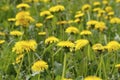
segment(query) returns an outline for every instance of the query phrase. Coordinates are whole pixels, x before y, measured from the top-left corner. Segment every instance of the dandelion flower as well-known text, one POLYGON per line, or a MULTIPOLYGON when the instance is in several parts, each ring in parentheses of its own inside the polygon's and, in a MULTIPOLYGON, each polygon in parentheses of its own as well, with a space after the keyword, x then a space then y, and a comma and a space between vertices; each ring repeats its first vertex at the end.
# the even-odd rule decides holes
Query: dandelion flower
POLYGON ((50 36, 52 37, 47 37, 49 38, 45 39, 45 44, 54 43, 59 41, 59 39, 53 36, 50 36))
POLYGON ((40 12, 40 16, 47 16, 51 15, 51 12, 46 10, 47 11, 44 11, 40 12))
POLYGON ((69 23, 66 21, 59 21, 58 20, 57 25, 61 25, 69 23))
POLYGON ((62 5, 57 5, 52 7, 48 10, 51 12, 55 12, 64 11, 65 9, 66 8, 62 5))
POLYGON ((76 43, 75 46, 75 50, 78 50, 82 48, 88 44, 90 42, 88 40, 84 39, 80 39, 74 42, 76 43))
POLYGON ((16 58, 15 62, 12 64, 17 64, 21 62, 21 61, 24 56, 24 54, 19 54, 16 58))
POLYGON ((78 18, 77 17, 74 21, 74 23, 78 23, 82 21, 78 18))
POLYGON ((93 6, 97 7, 95 6, 100 6, 102 4, 98 1, 97 1, 93 3, 93 6))
POLYGON ((102 8, 96 7, 98 8, 94 8, 93 11, 93 12, 97 12, 102 8))
POLYGON ((37 61, 32 65, 31 70, 34 72, 41 72, 47 69, 48 69, 48 65, 45 61, 41 60, 40 60, 38 61, 37 61))
POLYGON ((24 26, 24 27, 28 26, 31 22, 34 22, 34 19, 31 17, 29 12, 25 11, 22 11, 16 14, 16 21, 15 25, 17 26, 21 25, 19 26, 24 26))
POLYGON ((108 52, 116 51, 120 49, 120 44, 116 41, 110 41, 105 47, 106 50, 107 48, 108 52))
POLYGON ((96 53, 98 51, 103 52, 105 49, 103 45, 99 43, 95 44, 92 46, 92 48, 96 53))
POLYGON ((61 79, 64 80, 74 80, 69 78, 63 78, 65 79, 61 79))
POLYGON ((54 15, 50 15, 46 17, 47 21, 49 19, 51 19, 55 16, 54 15))
POLYGON ((17 36, 22 36, 24 34, 22 32, 15 30, 16 31, 12 31, 11 30, 10 35, 17 36))
POLYGON ((80 35, 92 35, 92 32, 88 30, 82 30, 84 31, 80 32, 80 35))
POLYGON ((80 32, 79 31, 76 27, 71 26, 69 27, 64 31, 67 33, 72 33, 76 34, 80 32))
POLYGON ((92 5, 86 4, 82 6, 82 11, 86 11, 90 9, 92 7, 90 6, 92 5))
POLYGON ((31 7, 27 4, 23 3, 19 4, 18 3, 17 8, 29 8, 31 7))
POLYGON ((85 80, 103 80, 101 78, 94 76, 89 76, 84 79, 85 80))
POLYGON ((0 44, 3 44, 5 41, 6 40, 0 40, 0 44))
POLYGON ((91 20, 87 22, 87 23, 88 28, 87 26, 88 30, 90 28, 94 28, 95 26, 95 25, 99 22, 95 20, 91 20))
POLYGON ((28 52, 27 53, 31 51, 35 51, 37 47, 37 44, 35 40, 25 40, 27 41, 22 40, 24 41, 19 41, 15 43, 14 47, 12 48, 12 52, 16 52, 16 54, 20 54, 24 52, 28 52))
POLYGON ((39 32, 38 35, 46 35, 46 32, 39 32))
POLYGON ((110 19, 110 23, 113 24, 120 24, 120 19, 118 17, 114 17, 110 19))
POLYGON ((106 8, 105 6, 105 11, 108 12, 114 11, 113 10, 111 6, 107 6, 106 8))
POLYGON ((116 3, 120 3, 120 0, 116 0, 116 3))
POLYGON ((99 22, 95 25, 95 29, 97 29, 101 31, 101 32, 106 29, 107 29, 107 28, 104 22, 99 22))
POLYGON ((116 64, 115 66, 116 68, 120 68, 120 64, 116 64))
POLYGON ((85 13, 82 13, 81 11, 75 15, 75 18, 80 18, 85 15, 83 14, 85 13))
POLYGON ((108 1, 107 0, 103 0, 102 2, 104 5, 108 5, 108 1))
POLYGON ((73 48, 74 47, 74 43, 73 43, 70 41, 61 41, 56 45, 62 47, 73 48))
POLYGON ((44 25, 41 23, 37 23, 34 25, 38 28, 42 27, 44 25))
POLYGON ((74 20, 68 20, 67 23, 69 24, 74 23, 74 20))

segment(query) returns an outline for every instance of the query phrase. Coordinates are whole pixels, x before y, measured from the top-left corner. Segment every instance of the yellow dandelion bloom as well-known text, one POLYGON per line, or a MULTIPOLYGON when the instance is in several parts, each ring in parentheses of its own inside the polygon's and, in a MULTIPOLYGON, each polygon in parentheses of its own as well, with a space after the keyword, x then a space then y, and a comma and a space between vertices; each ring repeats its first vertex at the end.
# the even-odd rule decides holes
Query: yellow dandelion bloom
POLYGON ((120 3, 120 0, 116 0, 116 3, 120 3))
POLYGON ((66 8, 62 5, 57 5, 52 7, 48 10, 51 12, 55 12, 64 11, 65 9, 66 8))
POLYGON ((82 21, 78 18, 77 17, 74 21, 74 23, 78 23, 82 21))
POLYGON ((25 41, 20 41, 16 42, 13 48, 12 47, 12 52, 17 52, 15 53, 20 54, 24 52, 28 52, 27 53, 31 51, 35 51, 37 47, 37 44, 35 40, 27 40, 25 41))
POLYGON ((80 32, 80 35, 92 35, 92 32, 88 30, 82 30, 84 31, 80 32))
POLYGON ((80 17, 84 16, 84 12, 83 14, 80 10, 78 14, 78 11, 75 16, 75 18, 82 18, 80 17))
POLYGON ((51 19, 55 16, 54 15, 50 15, 46 17, 47 21, 49 19, 51 19))
POLYGON ((105 10, 101 9, 98 11, 97 17, 103 17, 105 14, 105 10))
POLYGON ((99 43, 95 44, 92 46, 92 48, 96 53, 98 51, 103 52, 105 49, 103 45, 99 43))
POLYGON ((74 47, 74 43, 73 43, 70 41, 61 41, 56 45, 62 47, 73 48, 74 47))
POLYGON ((59 21, 58 20, 57 25, 61 25, 69 23, 66 21, 59 21))
POLYGON ((37 23, 34 25, 38 28, 42 27, 44 25, 41 23, 37 23))
POLYGON ((18 3, 17 8, 29 8, 31 7, 27 4, 23 3, 19 4, 18 3))
POLYGON ((77 11, 76 14, 78 14, 82 13, 82 11, 77 11))
POLYGON ((17 64, 21 62, 21 61, 24 56, 24 54, 19 54, 16 58, 15 62, 12 64, 17 64))
POLYGON ((5 36, 5 33, 4 32, 0 32, 0 36, 5 36))
POLYGON ((94 8, 93 11, 94 12, 100 12, 98 11, 102 8, 96 7, 98 8, 94 8))
POLYGON ((45 11, 40 12, 40 16, 47 16, 51 15, 51 12, 47 10, 45 11))
POLYGON ((0 44, 3 44, 5 41, 6 40, 0 40, 0 44))
POLYGON ((48 69, 48 65, 45 61, 41 60, 40 60, 38 61, 37 61, 32 65, 31 70, 34 72, 41 72, 47 69, 48 69))
POLYGON ((88 40, 84 39, 80 39, 74 42, 76 43, 75 46, 75 50, 78 50, 82 48, 88 44, 90 42, 88 40))
POLYGON ((10 35, 17 36, 22 36, 24 34, 22 32, 15 30, 16 31, 12 31, 11 30, 10 35))
POLYGON ((79 31, 76 27, 72 26, 68 27, 65 31, 67 33, 72 33, 76 34, 80 32, 79 31))
POLYGON ((82 11, 86 11, 90 9, 91 7, 91 5, 90 4, 86 4, 82 6, 82 11))
POLYGON ((120 24, 120 18, 116 17, 114 17, 110 19, 110 23, 113 24, 120 24))
POLYGON ((99 22, 95 25, 95 29, 97 29, 101 31, 101 32, 106 29, 107 29, 107 28, 104 22, 99 22))
POLYGON ((110 13, 109 11, 107 15, 109 16, 113 16, 115 14, 114 11, 111 11, 110 13))
POLYGON ((28 26, 31 22, 34 22, 34 20, 30 15, 30 13, 26 11, 22 11, 16 14, 16 21, 15 25, 17 26, 21 25, 19 26, 26 26, 24 27, 28 26))
POLYGON ((94 76, 89 76, 84 79, 85 80, 103 80, 101 78, 94 76))
POLYGON ((108 5, 108 1, 107 0, 103 0, 102 2, 104 5, 108 5))
POLYGON ((50 0, 40 0, 40 1, 45 3, 50 2, 50 0))
POLYGON ((95 6, 100 6, 102 4, 98 1, 97 1, 93 3, 93 6, 97 7, 95 6))
POLYGON ((45 44, 54 43, 59 41, 59 39, 53 36, 50 36, 52 37, 47 37, 49 38, 45 39, 45 44))
POLYGON ((8 18, 9 23, 10 22, 13 22, 17 20, 14 18, 8 18))
POLYGON ((69 24, 74 23, 74 20, 68 20, 67 23, 69 24))
POLYGON ((95 20, 91 20, 87 22, 87 28, 89 29, 90 28, 94 28, 95 26, 95 25, 99 22, 95 20))
POLYGON ((113 18, 115 13, 113 12, 115 11, 110 11, 112 12, 108 12, 106 17, 104 18, 107 19, 111 20, 113 18))
POLYGON ((111 6, 107 6, 106 8, 105 6, 105 11, 108 12, 114 11, 113 10, 111 6))
POLYGON ((39 32, 38 35, 46 35, 46 32, 39 32))
POLYGON ((61 79, 64 80, 74 80, 69 78, 63 78, 65 79, 61 79))
POLYGON ((120 68, 120 64, 116 64, 115 66, 116 68, 120 68))
POLYGON ((106 50, 107 48, 108 52, 116 51, 120 49, 120 44, 116 41, 110 41, 105 47, 106 50))

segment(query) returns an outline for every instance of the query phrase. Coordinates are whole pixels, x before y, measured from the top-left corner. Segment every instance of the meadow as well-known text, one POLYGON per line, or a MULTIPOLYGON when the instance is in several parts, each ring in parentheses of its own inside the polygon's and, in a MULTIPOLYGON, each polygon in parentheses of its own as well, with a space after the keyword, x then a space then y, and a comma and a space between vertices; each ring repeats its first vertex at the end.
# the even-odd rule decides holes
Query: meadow
POLYGON ((120 0, 0 0, 0 80, 120 80, 120 0))

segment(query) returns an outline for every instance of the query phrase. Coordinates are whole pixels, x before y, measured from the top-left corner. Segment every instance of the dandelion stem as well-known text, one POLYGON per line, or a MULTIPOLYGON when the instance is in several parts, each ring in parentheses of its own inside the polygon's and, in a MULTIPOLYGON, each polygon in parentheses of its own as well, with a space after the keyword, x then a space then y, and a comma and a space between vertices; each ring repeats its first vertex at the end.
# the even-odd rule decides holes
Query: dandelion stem
POLYGON ((38 75, 38 80, 40 80, 40 72, 38 75))
POLYGON ((65 73, 66 61, 66 52, 64 55, 64 60, 63 67, 62 76, 62 80, 64 79, 65 73))
POLYGON ((88 10, 87 12, 88 18, 88 22, 90 19, 90 14, 88 10))
POLYGON ((23 57, 20 64, 20 65, 17 72, 17 76, 16 76, 15 80, 18 80, 18 78, 22 65, 23 61, 23 57))

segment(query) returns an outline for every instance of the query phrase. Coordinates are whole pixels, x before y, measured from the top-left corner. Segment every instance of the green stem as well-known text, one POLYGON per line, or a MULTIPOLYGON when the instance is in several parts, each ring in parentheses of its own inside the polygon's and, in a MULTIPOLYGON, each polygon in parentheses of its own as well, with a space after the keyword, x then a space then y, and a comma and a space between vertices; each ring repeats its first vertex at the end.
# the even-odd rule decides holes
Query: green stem
POLYGON ((66 52, 64 55, 64 60, 63 67, 62 76, 62 80, 64 79, 65 73, 66 61, 66 52))
POLYGON ((88 59, 90 62, 90 45, 88 45, 88 53, 87 51, 88 55, 88 59))
POLYGON ((22 65, 23 61, 23 57, 22 59, 20 65, 18 69, 17 74, 15 80, 18 80, 18 78, 22 65))
POLYGON ((61 50, 63 49, 61 48, 59 48, 53 55, 53 57, 61 50))
MULTIPOLYGON (((26 53, 28 54, 28 69, 30 69, 30 63, 31 63, 30 58, 30 53, 26 53)), ((30 70, 28 71, 30 74, 30 70)))
POLYGON ((51 54, 52 58, 51 56, 52 60, 51 63, 52 61, 52 80, 54 80, 54 70, 53 72, 54 68, 54 58, 53 53, 55 52, 52 52, 51 54))
POLYGON ((87 12, 88 18, 88 22, 90 19, 90 14, 88 10, 87 12))
POLYGON ((40 80, 40 72, 38 75, 38 80, 40 80))

